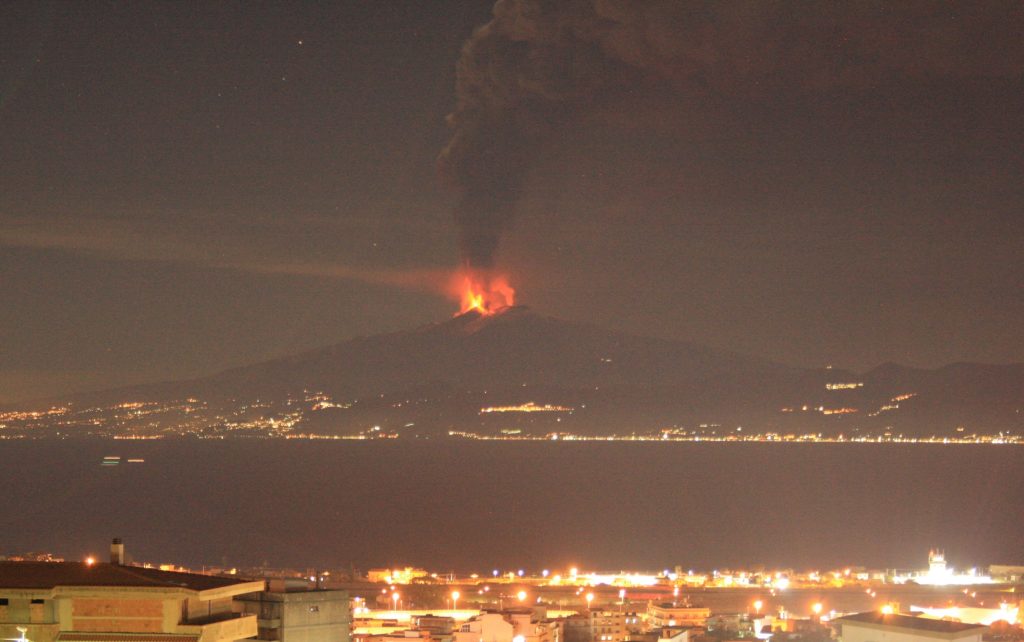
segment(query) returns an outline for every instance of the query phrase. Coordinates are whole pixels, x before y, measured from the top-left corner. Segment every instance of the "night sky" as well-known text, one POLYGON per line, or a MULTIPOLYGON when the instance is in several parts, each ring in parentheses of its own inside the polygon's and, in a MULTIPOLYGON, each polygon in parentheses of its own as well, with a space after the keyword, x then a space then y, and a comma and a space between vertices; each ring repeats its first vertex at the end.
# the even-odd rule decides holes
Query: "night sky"
MULTIPOLYGON (((499 150, 486 167, 510 170, 501 185, 507 217, 496 258, 525 303, 542 312, 648 335, 684 339, 803 366, 833 365, 861 370, 889 361, 932 367, 955 361, 1024 362, 1024 9, 1018 2, 904 3, 892 13, 873 3, 732 3, 729 16, 707 5, 651 2, 630 5, 623 27, 596 46, 579 23, 594 7, 574 0, 560 3, 556 25, 529 11, 533 2, 499 2, 503 39, 488 43, 496 76, 517 86, 512 108, 524 127, 474 133, 499 150), (574 33, 572 47, 551 43, 566 33, 574 33)), ((444 117, 467 103, 456 92, 456 65, 464 42, 493 16, 491 1, 367 2, 318 3, 0 3, 0 401, 192 376, 364 335, 442 320, 455 310, 440 284, 460 262, 459 190, 480 159, 457 160, 456 181, 439 179, 438 156, 454 136, 444 117)))

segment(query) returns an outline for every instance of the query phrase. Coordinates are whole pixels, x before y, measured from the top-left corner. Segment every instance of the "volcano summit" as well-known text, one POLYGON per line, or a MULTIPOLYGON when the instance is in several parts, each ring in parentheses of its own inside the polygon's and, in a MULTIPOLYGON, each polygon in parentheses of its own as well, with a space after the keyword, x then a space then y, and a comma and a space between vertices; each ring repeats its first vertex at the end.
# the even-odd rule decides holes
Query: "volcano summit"
POLYGON ((124 388, 47 401, 0 415, 8 434, 142 436, 177 434, 281 436, 448 436, 564 438, 578 436, 633 436, 678 438, 733 438, 761 435, 771 439, 805 435, 852 438, 965 438, 976 435, 1008 437, 1022 433, 1024 365, 956 364, 930 371, 887 364, 862 374, 834 369, 804 369, 683 342, 635 336, 538 314, 520 305, 483 313, 472 310, 448 320, 405 331, 357 338, 329 347, 222 372, 209 377, 124 388))

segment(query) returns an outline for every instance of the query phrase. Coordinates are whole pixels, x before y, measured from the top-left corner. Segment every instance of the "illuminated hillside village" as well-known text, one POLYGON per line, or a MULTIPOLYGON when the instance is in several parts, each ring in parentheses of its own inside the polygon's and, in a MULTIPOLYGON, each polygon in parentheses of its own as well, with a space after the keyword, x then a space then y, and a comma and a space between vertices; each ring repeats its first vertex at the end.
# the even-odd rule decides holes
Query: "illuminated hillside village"
MULTIPOLYGON (((764 431, 712 422, 683 426, 655 426, 640 430, 609 434, 593 434, 558 428, 563 418, 569 419, 587 411, 586 404, 581 407, 531 401, 513 404, 477 405, 471 427, 421 433, 414 422, 397 425, 393 422, 367 423, 339 432, 331 423, 341 415, 371 405, 385 417, 389 409, 396 413, 432 403, 428 398, 342 400, 320 391, 306 391, 279 399, 234 400, 213 404, 194 398, 166 401, 136 401, 102 405, 62 404, 41 409, 0 411, 0 439, 22 439, 94 437, 129 440, 186 437, 222 439, 237 437, 354 440, 429 437, 444 437, 480 440, 647 441, 716 442, 809 442, 832 443, 855 442, 961 444, 1024 444, 1021 435, 1007 432, 982 433, 959 426, 945 434, 909 435, 889 429, 846 433, 830 428, 828 432, 790 432, 764 431)), ((781 415, 796 413, 830 418, 853 413, 858 409, 805 405, 778 409, 781 415)), ((868 414, 896 413, 915 393, 900 394, 868 414)))

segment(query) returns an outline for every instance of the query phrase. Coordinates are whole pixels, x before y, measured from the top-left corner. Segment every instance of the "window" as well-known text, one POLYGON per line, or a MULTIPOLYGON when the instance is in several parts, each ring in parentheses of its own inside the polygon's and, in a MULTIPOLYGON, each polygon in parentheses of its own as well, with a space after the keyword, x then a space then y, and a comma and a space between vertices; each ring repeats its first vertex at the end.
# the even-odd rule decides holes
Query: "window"
POLYGON ((318 605, 313 605, 309 607, 309 612, 319 612, 319 608, 318 605))
POLYGON ((31 599, 30 603, 33 604, 44 604, 44 600, 42 599, 31 599))

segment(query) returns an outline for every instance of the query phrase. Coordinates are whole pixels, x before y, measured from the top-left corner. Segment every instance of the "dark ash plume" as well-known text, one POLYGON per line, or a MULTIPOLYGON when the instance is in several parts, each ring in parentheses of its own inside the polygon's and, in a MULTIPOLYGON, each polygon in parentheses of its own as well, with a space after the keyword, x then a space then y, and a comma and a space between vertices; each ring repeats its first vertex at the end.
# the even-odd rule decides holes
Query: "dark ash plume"
POLYGON ((641 104, 653 91, 737 101, 766 100, 783 95, 800 100, 831 91, 880 92, 905 83, 937 84, 953 79, 999 78, 1020 83, 1024 66, 1024 3, 1009 1, 957 3, 932 1, 826 1, 804 2, 757 0, 727 2, 674 0, 498 0, 491 21, 477 30, 464 46, 457 67, 457 103, 448 120, 454 135, 438 159, 442 178, 461 195, 455 212, 463 261, 472 268, 490 268, 501 236, 513 220, 520 189, 537 153, 561 124, 606 105, 641 104))

